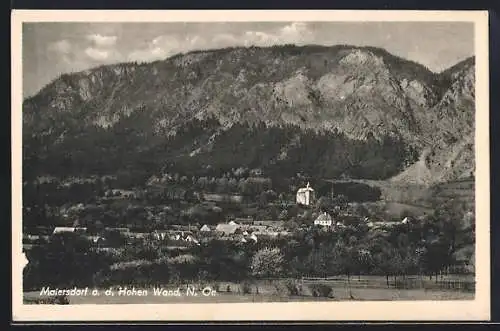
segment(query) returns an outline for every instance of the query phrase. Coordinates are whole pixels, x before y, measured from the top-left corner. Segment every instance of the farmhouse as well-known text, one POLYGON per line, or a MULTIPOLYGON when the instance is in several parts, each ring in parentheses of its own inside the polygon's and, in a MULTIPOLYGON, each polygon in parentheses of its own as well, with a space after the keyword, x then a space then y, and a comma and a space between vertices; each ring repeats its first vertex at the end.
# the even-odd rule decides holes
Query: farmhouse
POLYGON ((199 242, 193 235, 190 234, 186 236, 183 240, 187 242, 190 242, 195 244, 200 245, 199 242))
POLYGON ((135 192, 130 190, 114 189, 112 189, 105 192, 105 197, 115 197, 130 198, 134 199, 137 197, 135 192))
POLYGON ((167 232, 165 231, 155 231, 154 234, 155 239, 158 240, 165 240, 167 237, 167 232))
POLYGON ((68 232, 75 232, 75 227, 57 227, 53 230, 53 234, 68 232))
POLYGON ((130 237, 137 239, 139 239, 148 238, 150 234, 151 233, 139 232, 130 232, 130 237))
POLYGON ((103 237, 99 236, 87 236, 87 239, 91 241, 95 244, 101 244, 105 242, 105 239, 103 237))
POLYGON ((87 229, 86 228, 72 227, 56 227, 53 232, 53 234, 62 233, 67 233, 69 232, 76 233, 74 232, 79 233, 86 232, 87 229))
POLYGON ((200 232, 211 232, 211 231, 210 227, 206 224, 204 225, 200 228, 200 232))
POLYGON ((314 190, 311 188, 309 182, 308 182, 305 188, 299 188, 296 195, 296 203, 302 205, 308 206, 312 204, 314 200, 315 196, 314 190))
POLYGON ((215 231, 220 232, 226 235, 234 234, 240 227, 238 224, 229 224, 222 223, 218 224, 215 230, 215 231))
POLYGON ((332 226, 333 222, 332 218, 331 217, 328 213, 324 212, 324 213, 318 216, 314 222, 314 225, 323 226, 332 226))
POLYGON ((250 224, 254 223, 254 221, 251 216, 249 216, 245 218, 242 217, 238 218, 234 218, 234 222, 241 224, 250 224))
POLYGON ((402 224, 411 224, 416 222, 417 220, 414 219, 410 217, 404 217, 401 221, 402 224))
POLYGON ((202 198, 206 201, 216 202, 237 203, 242 203, 243 201, 243 196, 241 195, 218 194, 213 193, 204 193, 202 198))
POLYGON ((281 228, 284 226, 284 222, 282 221, 263 220, 259 221, 254 221, 253 224, 258 226, 258 225, 270 227, 275 228, 281 228))
POLYGON ((257 242, 257 236, 253 233, 247 237, 249 238, 247 239, 254 240, 252 241, 257 242))
POLYGON ((178 231, 191 231, 192 229, 191 225, 179 225, 175 224, 177 225, 171 225, 170 227, 175 230, 178 231))
POLYGON ((27 239, 25 240, 35 241, 40 239, 40 235, 39 235, 25 234, 27 235, 23 235, 23 240, 27 239))
POLYGON ((188 194, 187 190, 180 188, 171 188, 169 187, 164 189, 163 195, 165 199, 170 200, 184 200, 186 199, 188 194))
POLYGON ((268 232, 268 227, 263 225, 254 225, 256 226, 251 226, 250 229, 254 232, 252 233, 261 234, 267 234, 268 232))

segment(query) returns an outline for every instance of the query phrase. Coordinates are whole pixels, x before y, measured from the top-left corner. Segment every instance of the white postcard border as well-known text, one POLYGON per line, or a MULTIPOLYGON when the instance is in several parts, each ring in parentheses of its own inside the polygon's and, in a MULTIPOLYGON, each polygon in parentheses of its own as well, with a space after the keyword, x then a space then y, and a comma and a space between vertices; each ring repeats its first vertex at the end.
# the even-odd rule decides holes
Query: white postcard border
POLYGON ((11 31, 12 95, 12 246, 13 254, 12 280, 12 310, 14 322, 43 321, 252 321, 374 320, 434 320, 438 321, 455 320, 488 320, 490 316, 490 237, 489 118, 488 47, 488 13, 484 11, 396 11, 370 10, 356 11, 351 10, 333 11, 281 11, 262 10, 256 11, 197 11, 191 10, 161 11, 91 10, 87 11, 63 10, 13 10, 12 15, 11 31), (475 27, 476 87, 476 134, 475 138, 476 164, 476 293, 474 300, 464 301, 320 302, 296 303, 242 303, 192 304, 52 305, 24 305, 22 287, 22 174, 22 22, 165 22, 186 22, 303 21, 336 21, 341 22, 364 21, 452 21, 473 22, 475 27))

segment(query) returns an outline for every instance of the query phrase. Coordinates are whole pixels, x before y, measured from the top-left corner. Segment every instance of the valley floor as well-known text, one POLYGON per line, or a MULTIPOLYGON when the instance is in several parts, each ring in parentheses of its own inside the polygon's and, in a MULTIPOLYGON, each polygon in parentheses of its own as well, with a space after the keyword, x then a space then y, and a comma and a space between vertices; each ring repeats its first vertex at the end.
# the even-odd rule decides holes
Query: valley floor
MULTIPOLYGON (((366 276, 361 279, 355 277, 351 278, 350 290, 344 277, 326 280, 309 279, 303 282, 304 288, 313 283, 329 284, 333 294, 329 297, 315 297, 307 291, 300 295, 277 294, 275 281, 260 281, 249 286, 249 293, 243 295, 240 283, 225 282, 217 283, 220 290, 216 291, 210 285, 198 286, 196 291, 188 292, 186 285, 176 286, 177 285, 164 286, 163 288, 173 291, 180 289, 178 297, 171 294, 164 296, 154 292, 153 288, 147 288, 147 295, 119 295, 117 286, 113 288, 113 295, 104 295, 106 289, 99 289, 100 296, 87 295, 83 296, 68 296, 69 304, 159 304, 182 303, 228 303, 273 302, 352 301, 372 301, 455 300, 474 300, 474 290, 445 289, 446 282, 472 283, 473 275, 457 277, 449 275, 439 279, 438 283, 433 280, 426 279, 419 280, 419 287, 404 289, 394 288, 394 281, 390 280, 390 286, 386 286, 386 278, 378 276, 366 276), (439 287, 430 289, 427 285, 437 284, 439 287), (422 288, 424 284, 426 288, 422 288)), ((38 291, 24 292, 24 300, 26 304, 33 303, 38 299, 43 298, 38 291)), ((128 289, 133 289, 132 285, 128 289)))
MULTIPOLYGON (((474 300, 474 293, 451 291, 430 291, 421 289, 415 290, 382 289, 362 288, 352 289, 352 295, 355 299, 350 299, 349 291, 344 288, 334 288, 334 298, 294 296, 281 296, 269 294, 246 294, 222 293, 212 296, 182 296, 178 297, 149 295, 145 297, 135 296, 116 296, 112 297, 102 296, 97 297, 87 296, 77 296, 69 298, 70 304, 159 304, 182 303, 228 303, 263 302, 330 301, 390 301, 397 300, 401 301, 410 300, 474 300)), ((26 292, 25 301, 38 296, 40 292, 26 292)))

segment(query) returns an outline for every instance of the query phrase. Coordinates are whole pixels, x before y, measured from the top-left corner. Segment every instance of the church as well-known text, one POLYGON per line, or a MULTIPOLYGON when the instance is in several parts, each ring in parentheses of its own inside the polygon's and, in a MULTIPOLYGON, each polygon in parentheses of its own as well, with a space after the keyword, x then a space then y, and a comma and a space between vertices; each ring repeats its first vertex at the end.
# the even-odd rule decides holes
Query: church
POLYGON ((311 205, 314 201, 315 196, 314 191, 310 186, 309 181, 306 186, 306 187, 301 188, 297 191, 296 198, 296 203, 299 204, 307 206, 311 205))

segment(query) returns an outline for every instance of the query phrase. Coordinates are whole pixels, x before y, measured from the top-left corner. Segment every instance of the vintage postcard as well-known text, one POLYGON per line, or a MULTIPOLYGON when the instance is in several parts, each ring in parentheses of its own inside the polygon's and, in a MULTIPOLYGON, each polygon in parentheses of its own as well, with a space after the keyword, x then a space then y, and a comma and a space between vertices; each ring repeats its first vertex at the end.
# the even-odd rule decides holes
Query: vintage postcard
POLYGON ((199 321, 486 320, 490 319, 488 13, 479 11, 14 11, 12 15, 12 168, 13 321, 199 321))

